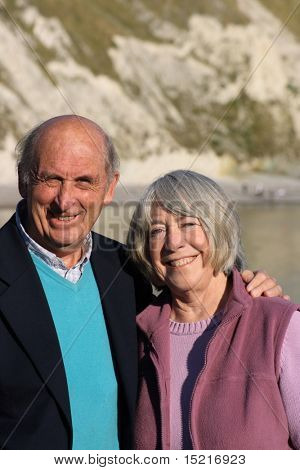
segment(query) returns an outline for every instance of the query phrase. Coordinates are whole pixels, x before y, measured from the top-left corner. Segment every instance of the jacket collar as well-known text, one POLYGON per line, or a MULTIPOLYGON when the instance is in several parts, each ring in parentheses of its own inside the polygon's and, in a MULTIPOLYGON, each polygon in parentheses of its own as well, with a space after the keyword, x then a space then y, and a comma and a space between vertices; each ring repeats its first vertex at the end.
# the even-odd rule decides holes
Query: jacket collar
POLYGON ((239 315, 247 308, 253 303, 253 299, 247 291, 245 284, 242 278, 240 272, 234 266, 231 275, 232 287, 230 292, 225 306, 225 310, 223 320, 229 321, 239 315))
POLYGON ((164 327, 168 324, 171 312, 171 296, 169 291, 166 288, 156 299, 154 296, 152 303, 144 310, 138 315, 136 321, 139 328, 150 338, 159 330, 164 327))
POLYGON ((4 225, 0 231, 0 244, 1 248, 0 253, 0 280, 10 285, 23 273, 31 266, 31 258, 19 233, 16 223, 15 215, 13 215, 9 221, 4 225))
MULTIPOLYGON (((135 410, 138 370, 137 359, 137 339, 135 319, 136 310, 134 284, 132 276, 129 271, 129 260, 120 244, 98 234, 93 233, 93 249, 91 257, 91 262, 95 277, 99 290, 105 319, 109 336, 113 360, 118 381, 126 398, 126 405, 129 410, 132 420, 135 410)), ((127 423, 127 429, 131 426, 127 423)))
MULTIPOLYGON (((137 320, 137 324, 142 331, 150 338, 159 330, 165 327, 169 320, 171 311, 171 294, 166 288, 145 310, 138 315, 137 320)), ((225 311, 222 319, 228 321, 241 314, 244 308, 252 302, 252 299, 245 289, 245 285, 238 270, 234 267, 231 275, 232 281, 232 287, 225 307, 225 311)))

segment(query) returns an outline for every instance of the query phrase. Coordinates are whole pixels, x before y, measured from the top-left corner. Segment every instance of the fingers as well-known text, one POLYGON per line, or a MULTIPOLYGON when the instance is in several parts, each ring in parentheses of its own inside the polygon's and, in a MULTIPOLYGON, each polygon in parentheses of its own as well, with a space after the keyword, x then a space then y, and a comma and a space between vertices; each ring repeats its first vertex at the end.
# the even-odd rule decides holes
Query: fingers
POLYGON ((258 271, 254 272, 247 269, 242 272, 242 277, 244 281, 249 284, 246 287, 247 290, 252 297, 260 297, 262 294, 266 297, 281 297, 286 300, 291 300, 288 295, 284 295, 282 287, 278 284, 276 279, 270 276, 264 271, 258 271))
POLYGON ((268 297, 281 296, 283 295, 283 291, 281 287, 277 282, 276 278, 270 277, 266 272, 261 271, 256 273, 256 274, 252 281, 247 285, 247 290, 253 297, 257 297, 263 295, 268 297))
POLYGON ((241 274, 242 278, 245 283, 250 283, 254 277, 255 275, 253 271, 249 270, 244 270, 241 274))
POLYGON ((261 271, 253 272, 249 270, 245 270, 242 274, 243 281, 249 284, 246 285, 246 289, 252 297, 258 297, 262 295, 269 297, 274 297, 276 296, 284 298, 286 300, 290 300, 290 297, 288 295, 284 295, 282 287, 278 284, 276 279, 268 275, 265 271, 261 271))
POLYGON ((267 280, 258 288, 254 289, 251 293, 252 297, 257 297, 261 295, 263 295, 267 297, 282 297, 283 295, 283 291, 281 286, 277 284, 273 287, 268 288, 267 280))
MULTIPOLYGON (((251 280, 246 287, 247 291, 250 292, 257 288, 260 288, 266 281, 271 279, 269 275, 263 271, 258 271, 251 274, 253 274, 253 275, 251 280)), ((277 282, 272 282, 272 284, 268 284, 267 289, 275 286, 277 282)))

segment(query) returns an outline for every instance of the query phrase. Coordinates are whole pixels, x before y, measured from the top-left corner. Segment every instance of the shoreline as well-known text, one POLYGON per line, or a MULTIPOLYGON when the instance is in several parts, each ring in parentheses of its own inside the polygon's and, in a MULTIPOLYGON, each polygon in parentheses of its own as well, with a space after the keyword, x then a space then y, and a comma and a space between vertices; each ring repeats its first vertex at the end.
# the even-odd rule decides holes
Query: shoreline
MULTIPOLYGON (((240 204, 263 204, 267 203, 274 204, 300 204, 300 179, 277 175, 256 174, 252 174, 241 177, 233 177, 215 178, 216 182, 222 187, 232 200, 240 204)), ((118 204, 123 204, 137 201, 140 197, 146 185, 127 185, 121 180, 115 192, 114 202, 118 204)), ((11 185, 0 186, 0 209, 10 209, 15 207, 20 198, 17 188, 11 185)))

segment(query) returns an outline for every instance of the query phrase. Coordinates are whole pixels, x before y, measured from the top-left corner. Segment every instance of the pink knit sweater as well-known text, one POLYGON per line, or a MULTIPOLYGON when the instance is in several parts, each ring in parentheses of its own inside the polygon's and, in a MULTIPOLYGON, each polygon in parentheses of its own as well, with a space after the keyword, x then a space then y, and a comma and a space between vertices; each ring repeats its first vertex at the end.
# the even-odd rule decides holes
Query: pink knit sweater
MULTIPOLYGON (((204 353, 208 342, 222 318, 222 314, 220 313, 211 318, 194 323, 180 323, 170 320, 170 364, 171 390, 170 411, 171 449, 193 449, 189 437, 188 417, 191 395, 196 378, 203 366, 204 360, 204 353)), ((281 368, 279 385, 288 420, 291 439, 295 448, 300 448, 300 368, 300 316, 298 311, 292 317, 285 335, 281 352, 281 368)))

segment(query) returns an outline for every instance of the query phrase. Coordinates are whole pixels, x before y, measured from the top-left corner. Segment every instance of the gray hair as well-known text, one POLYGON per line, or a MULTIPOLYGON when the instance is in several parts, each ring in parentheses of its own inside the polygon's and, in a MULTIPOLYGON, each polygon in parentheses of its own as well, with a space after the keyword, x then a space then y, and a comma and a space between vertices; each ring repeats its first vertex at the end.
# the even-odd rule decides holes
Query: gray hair
POLYGON ((245 260, 241 244, 239 218, 233 204, 217 183, 205 176, 192 171, 178 170, 169 173, 153 182, 145 191, 134 212, 130 225, 127 242, 130 255, 133 260, 148 279, 155 284, 157 283, 157 276, 151 264, 149 249, 149 233, 151 222, 151 211, 154 205, 158 205, 165 210, 175 215, 194 217, 199 220, 208 239, 210 251, 209 261, 214 269, 215 273, 223 272, 228 275, 235 265, 239 270, 243 269, 245 260))
MULTIPOLYGON (((54 120, 58 118, 54 118, 41 123, 33 128, 20 140, 16 146, 17 164, 19 179, 19 188, 21 193, 31 184, 33 179, 36 175, 38 168, 38 164, 36 151, 39 140, 47 124, 52 120, 54 120)), ((84 121, 89 121, 96 128, 103 139, 106 168, 109 183, 113 177, 116 171, 118 171, 120 164, 119 157, 111 138, 102 128, 92 121, 75 115, 71 115, 67 116, 61 116, 71 119, 76 119, 83 121, 82 124, 84 126, 84 121)), ((88 129, 86 129, 87 134, 89 135, 88 129)))

